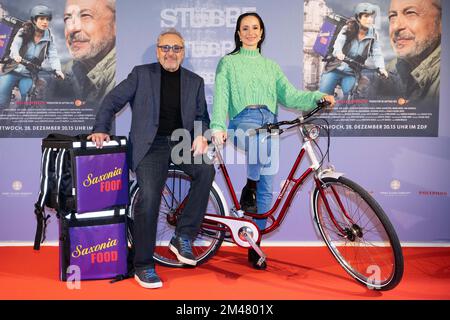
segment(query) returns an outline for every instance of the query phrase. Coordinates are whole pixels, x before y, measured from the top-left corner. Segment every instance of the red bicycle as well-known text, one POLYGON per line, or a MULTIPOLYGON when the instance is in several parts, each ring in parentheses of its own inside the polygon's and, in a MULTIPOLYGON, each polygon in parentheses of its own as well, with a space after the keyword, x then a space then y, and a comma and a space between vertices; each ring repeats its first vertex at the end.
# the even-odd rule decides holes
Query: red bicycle
MULTIPOLYGON (((366 190, 337 171, 333 167, 323 168, 323 163, 330 147, 330 136, 328 131, 327 153, 323 154, 316 141, 319 137, 320 127, 313 116, 327 104, 323 102, 307 114, 291 121, 283 121, 267 125, 256 130, 273 136, 282 134, 290 129, 298 129, 303 142, 292 168, 272 208, 264 214, 254 214, 242 211, 232 183, 220 152, 216 149, 215 154, 218 166, 222 172, 232 201, 230 209, 220 187, 214 182, 211 188, 207 210, 199 233, 193 244, 193 251, 197 260, 197 265, 204 263, 214 255, 225 240, 244 248, 253 247, 260 257, 259 263, 263 263, 266 256, 257 243, 263 234, 270 233, 281 226, 299 187, 312 175, 313 189, 311 196, 311 205, 315 224, 319 233, 332 254, 346 271, 359 282, 373 289, 380 290, 390 290, 400 283, 403 273, 403 258, 401 246, 393 226, 379 204, 366 190), (312 164, 297 178, 296 172, 305 156, 312 164), (255 223, 249 218, 258 219, 268 218, 268 226, 263 230, 259 230, 255 223), (317 150, 322 154, 319 158, 317 150)), ((170 239, 189 194, 190 184, 190 176, 172 165, 162 194, 154 259, 164 266, 185 267, 168 248, 170 239)), ((127 214, 131 218, 129 238, 132 243, 131 231, 136 201, 141 194, 135 181, 131 187, 131 203, 127 214)))

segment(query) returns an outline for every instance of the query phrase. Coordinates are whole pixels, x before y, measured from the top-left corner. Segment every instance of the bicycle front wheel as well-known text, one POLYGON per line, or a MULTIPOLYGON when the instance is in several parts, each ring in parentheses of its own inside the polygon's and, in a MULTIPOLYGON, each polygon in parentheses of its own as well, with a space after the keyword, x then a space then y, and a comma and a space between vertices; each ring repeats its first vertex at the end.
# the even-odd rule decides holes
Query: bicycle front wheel
MULTIPOLYGON (((183 263, 179 262, 174 254, 170 251, 169 246, 170 239, 174 234, 177 223, 180 217, 183 213, 183 208, 186 202, 190 188, 190 184, 191 178, 183 171, 176 169, 169 169, 168 176, 161 195, 161 201, 159 213, 155 249, 153 257, 159 264, 171 267, 187 267, 183 263)), ((225 233, 225 229, 219 225, 212 229, 202 224, 201 230, 192 244, 192 250, 198 265, 204 263, 214 255, 220 247, 224 238, 225 233)), ((225 214, 223 205, 217 191, 212 186, 210 193, 206 213, 224 216, 225 214)), ((131 191, 131 201, 128 212, 128 216, 131 220, 129 224, 129 240, 132 244, 132 231, 134 219, 134 212, 136 204, 140 195, 140 189, 136 185, 131 191)))
POLYGON ((391 223, 381 207, 370 194, 357 184, 350 180, 343 177, 336 178, 322 178, 321 191, 316 187, 313 194, 313 207, 316 223, 320 233, 331 252, 343 268, 358 281, 372 289, 379 290, 389 290, 394 288, 401 280, 403 273, 403 256, 399 240, 391 223))

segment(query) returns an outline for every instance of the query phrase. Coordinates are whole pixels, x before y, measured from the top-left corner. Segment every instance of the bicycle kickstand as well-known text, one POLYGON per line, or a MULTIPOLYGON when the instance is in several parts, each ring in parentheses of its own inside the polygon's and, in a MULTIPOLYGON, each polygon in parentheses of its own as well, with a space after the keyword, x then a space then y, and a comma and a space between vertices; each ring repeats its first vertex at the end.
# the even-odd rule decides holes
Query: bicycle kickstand
POLYGON ((243 234, 242 235, 255 251, 256 251, 260 258, 259 259, 257 263, 258 266, 261 266, 265 261, 267 256, 262 250, 256 243, 252 238, 250 234, 245 231, 241 233, 243 234))

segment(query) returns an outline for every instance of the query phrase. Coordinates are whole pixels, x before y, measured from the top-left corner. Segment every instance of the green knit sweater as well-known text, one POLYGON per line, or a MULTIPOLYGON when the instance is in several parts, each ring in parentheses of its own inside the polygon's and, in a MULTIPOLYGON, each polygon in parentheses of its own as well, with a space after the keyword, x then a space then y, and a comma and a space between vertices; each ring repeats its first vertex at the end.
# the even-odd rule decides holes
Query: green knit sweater
POLYGON ((210 127, 214 130, 226 130, 226 119, 228 114, 231 120, 242 111, 246 106, 253 105, 266 105, 272 113, 277 114, 277 101, 287 107, 298 109, 304 111, 314 108, 317 101, 321 99, 325 94, 318 91, 311 92, 297 90, 288 80, 277 63, 262 56, 258 50, 250 50, 241 48, 238 54, 227 55, 220 60, 216 72, 214 102, 213 107, 212 118, 210 127))

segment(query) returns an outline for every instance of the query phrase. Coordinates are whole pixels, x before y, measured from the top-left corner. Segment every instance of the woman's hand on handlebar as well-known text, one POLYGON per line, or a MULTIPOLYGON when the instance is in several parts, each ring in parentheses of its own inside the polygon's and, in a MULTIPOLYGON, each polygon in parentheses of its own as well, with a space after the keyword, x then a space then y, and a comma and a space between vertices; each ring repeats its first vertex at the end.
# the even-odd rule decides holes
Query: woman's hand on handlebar
POLYGON ((101 148, 103 147, 103 143, 104 141, 108 142, 110 141, 110 137, 108 134, 104 133, 93 133, 87 137, 88 140, 92 140, 96 145, 97 148, 101 148))
POLYGON ((321 98, 323 99, 329 103, 328 108, 331 109, 334 107, 335 103, 336 103, 335 98, 333 95, 325 95, 321 98))
POLYGON ((213 131, 212 136, 212 140, 214 144, 219 145, 223 145, 227 138, 227 133, 226 131, 218 130, 217 131, 213 131))
POLYGON ((336 58, 342 61, 344 60, 346 56, 342 53, 338 53, 334 56, 336 56, 336 58))
POLYGON ((21 63, 22 61, 22 57, 20 56, 14 56, 13 58, 17 63, 21 63))
POLYGON ((61 71, 56 70, 55 73, 56 77, 62 80, 64 80, 65 77, 63 72, 61 71))
POLYGON ((383 78, 388 78, 388 73, 386 69, 381 69, 380 68, 379 73, 383 78))

